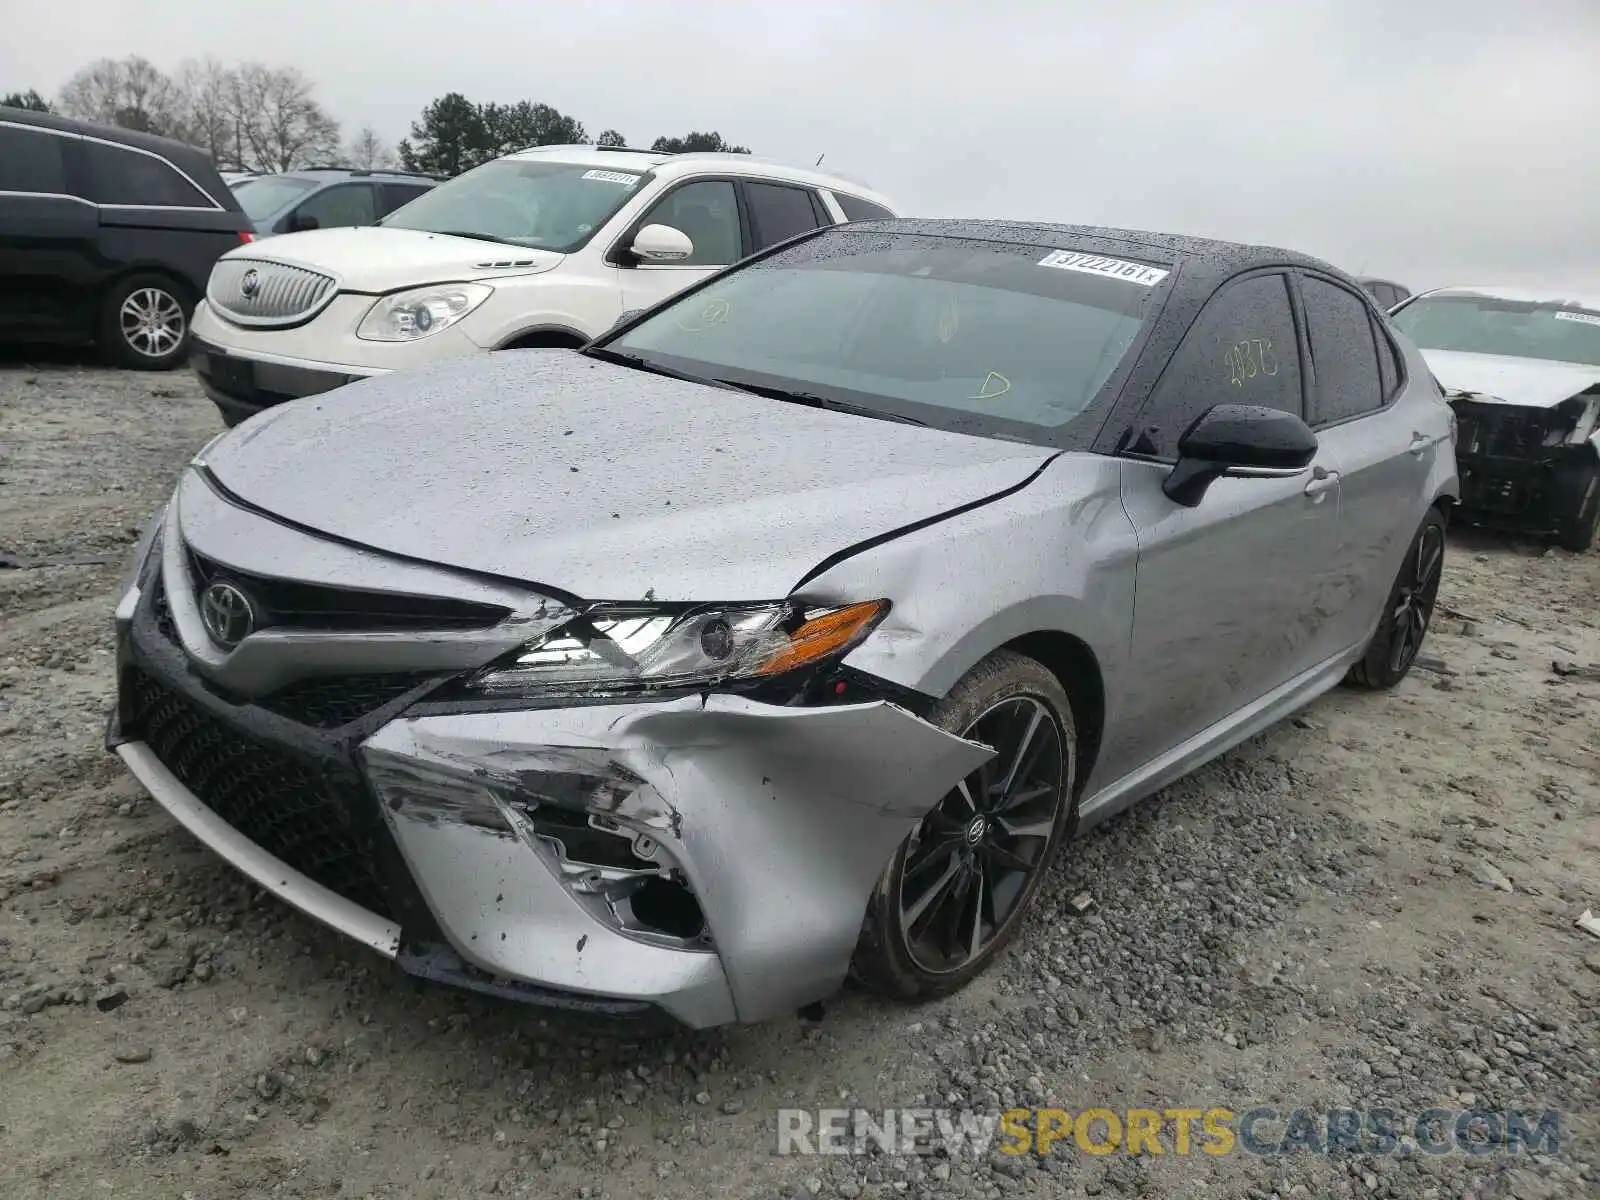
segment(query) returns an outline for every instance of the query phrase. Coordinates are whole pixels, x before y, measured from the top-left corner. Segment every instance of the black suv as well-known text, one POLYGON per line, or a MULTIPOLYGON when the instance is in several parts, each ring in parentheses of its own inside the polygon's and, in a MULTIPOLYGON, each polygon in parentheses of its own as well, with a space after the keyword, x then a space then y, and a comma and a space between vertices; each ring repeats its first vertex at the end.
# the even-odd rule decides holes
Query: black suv
POLYGON ((391 170, 365 170, 331 167, 313 167, 280 174, 258 175, 232 184, 240 204, 253 223, 258 237, 321 228, 367 226, 432 188, 439 180, 431 175, 391 170))
POLYGON ((94 342, 119 366, 161 370, 182 364, 187 354, 190 316, 218 256, 254 238, 253 227, 206 153, 173 140, 0 106, 0 339, 28 342, 94 342))

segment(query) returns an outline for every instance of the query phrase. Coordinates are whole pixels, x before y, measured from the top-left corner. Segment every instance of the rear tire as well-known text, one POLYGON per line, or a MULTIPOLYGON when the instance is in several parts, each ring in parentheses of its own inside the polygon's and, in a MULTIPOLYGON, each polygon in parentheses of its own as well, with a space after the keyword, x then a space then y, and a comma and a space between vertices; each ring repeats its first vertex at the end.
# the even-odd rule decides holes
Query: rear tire
POLYGON ((1600 463, 1578 466, 1571 481, 1573 497, 1577 502, 1575 515, 1558 536, 1557 541, 1562 548, 1575 553, 1587 552, 1600 538, 1600 463))
POLYGON ((132 275, 113 284, 103 298, 98 338, 101 351, 114 365, 137 370, 170 370, 186 361, 193 304, 184 288, 167 276, 152 273, 132 275))
POLYGON ((1351 668, 1347 681, 1362 687, 1380 690, 1395 687, 1408 673, 1420 651, 1431 622, 1444 562, 1445 540, 1445 518, 1438 508, 1430 508, 1408 549, 1386 603, 1382 619, 1362 659, 1351 668))
POLYGON ((953 994, 985 970, 1014 938, 1060 846, 1076 823, 1076 733, 1069 699, 1057 678, 1037 661, 1003 649, 988 656, 964 676, 928 716, 932 724, 996 747, 996 756, 946 794, 891 859, 871 896, 852 965, 853 976, 877 992, 909 1002, 953 994))

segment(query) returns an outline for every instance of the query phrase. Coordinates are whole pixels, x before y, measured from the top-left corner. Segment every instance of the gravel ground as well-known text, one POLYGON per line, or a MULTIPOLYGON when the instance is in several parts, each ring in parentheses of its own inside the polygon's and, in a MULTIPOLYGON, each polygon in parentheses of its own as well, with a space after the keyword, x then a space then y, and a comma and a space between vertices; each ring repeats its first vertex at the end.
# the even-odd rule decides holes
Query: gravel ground
POLYGON ((547 1015, 417 984, 243 884, 150 802, 101 747, 103 716, 112 688, 109 620, 120 557, 187 457, 221 426, 187 374, 141 375, 13 358, 0 363, 0 1152, 11 1197, 510 1196, 558 1197, 1143 1195, 1432 1197, 1593 1195, 1600 1184, 1600 941, 1573 926, 1585 906, 1600 909, 1600 676, 1556 673, 1552 662, 1600 665, 1600 559, 1464 531, 1453 535, 1440 616, 1419 670, 1391 695, 1339 691, 1071 848, 1011 956, 961 996, 911 1010, 850 990, 820 1016, 702 1034, 547 1015), (1561 1109, 1565 1144, 1556 1156, 1106 1155, 789 1157, 774 1156, 778 1108, 1018 1105, 1084 1107, 1561 1109))

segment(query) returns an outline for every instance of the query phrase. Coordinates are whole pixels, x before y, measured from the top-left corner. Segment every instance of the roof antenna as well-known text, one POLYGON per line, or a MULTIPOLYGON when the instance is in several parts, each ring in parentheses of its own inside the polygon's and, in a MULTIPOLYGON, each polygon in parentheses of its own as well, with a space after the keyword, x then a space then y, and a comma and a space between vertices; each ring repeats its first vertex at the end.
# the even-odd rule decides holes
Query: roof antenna
POLYGON ((820 166, 825 158, 825 152, 819 156, 814 166, 820 166))

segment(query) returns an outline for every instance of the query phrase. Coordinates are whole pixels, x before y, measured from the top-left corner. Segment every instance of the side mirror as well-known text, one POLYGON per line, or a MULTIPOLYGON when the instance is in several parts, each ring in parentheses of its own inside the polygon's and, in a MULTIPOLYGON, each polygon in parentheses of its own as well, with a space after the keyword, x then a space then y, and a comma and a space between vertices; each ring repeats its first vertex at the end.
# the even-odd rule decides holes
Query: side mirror
POLYGON ((1222 476, 1283 478, 1299 475, 1309 467, 1319 447, 1315 433, 1296 415, 1272 408, 1221 403, 1205 411, 1179 439, 1179 461, 1163 483, 1163 492, 1176 503, 1189 507, 1198 505, 1212 482, 1222 476))
POLYGON ((634 237, 630 248, 633 254, 646 263, 664 263, 681 262, 693 255, 694 247, 692 240, 681 231, 671 226, 652 223, 641 228, 634 237))
POLYGON ((321 226, 317 218, 309 215, 295 214, 289 219, 289 232, 309 231, 317 229, 321 226))

